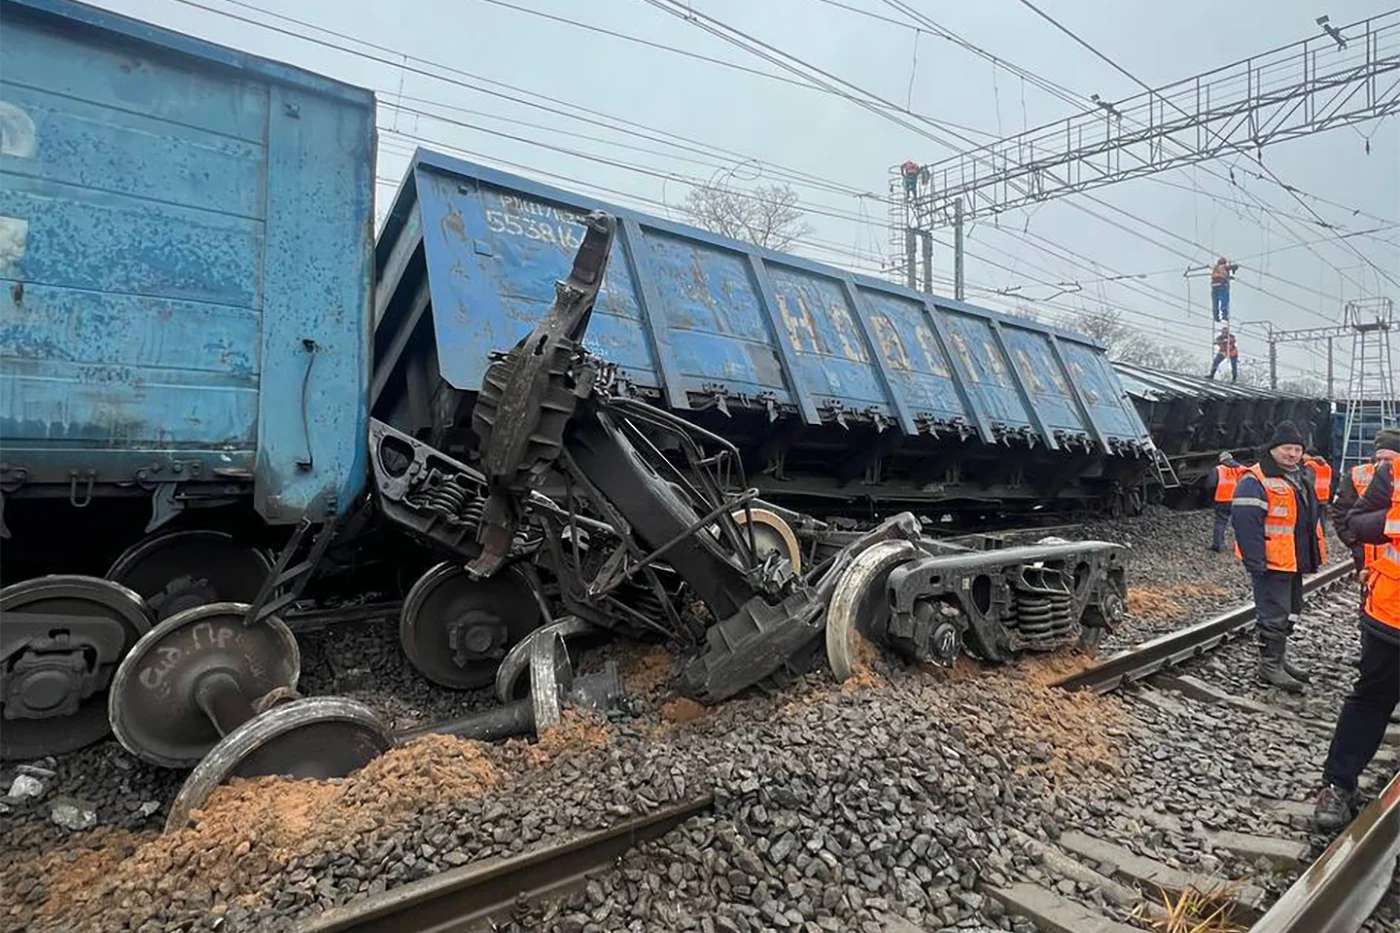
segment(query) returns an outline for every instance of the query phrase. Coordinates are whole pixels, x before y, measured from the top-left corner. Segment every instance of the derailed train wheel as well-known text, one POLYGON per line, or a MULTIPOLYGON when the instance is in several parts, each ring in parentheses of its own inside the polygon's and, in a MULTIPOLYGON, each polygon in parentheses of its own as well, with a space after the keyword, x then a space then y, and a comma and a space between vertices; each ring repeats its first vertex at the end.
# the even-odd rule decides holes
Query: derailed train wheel
POLYGON ((416 670, 432 682, 450 689, 474 689, 492 684, 501 663, 510 649, 537 628, 542 614, 526 575, 512 567, 490 578, 475 581, 462 566, 444 562, 431 569, 415 583, 404 602, 400 620, 400 639, 404 652, 416 670))
POLYGON ((219 602, 253 602, 271 569, 271 563, 261 550, 239 544, 229 533, 205 529, 161 532, 139 541, 120 556, 106 574, 108 579, 128 587, 141 595, 150 605, 159 621, 194 607, 219 602))
POLYGON ((741 509, 733 512, 731 517, 740 527, 742 533, 747 533, 748 515, 753 517, 753 535, 759 558, 766 557, 768 553, 776 552, 788 559, 794 574, 800 575, 802 571, 801 551, 794 532, 786 521, 769 509, 751 508, 747 513, 741 509))
POLYGON ((531 692, 531 681, 529 676, 532 669, 532 657, 537 645, 547 641, 552 648, 554 638, 565 639, 598 631, 596 626, 575 616, 565 616, 532 632, 524 639, 511 648, 497 670, 495 677, 496 696, 503 704, 528 697, 531 692))
POLYGON ((191 608, 158 624, 138 641, 116 671, 108 700, 108 715, 115 736, 128 751, 152 764, 175 768, 193 766, 227 735, 275 699, 293 695, 300 673, 300 655, 295 637, 282 621, 273 615, 250 627, 244 625, 247 604, 219 603, 191 608))
POLYGON ((56 575, 19 582, 0 591, 0 721, 0 760, 15 760, 68 753, 98 741, 109 733, 105 693, 122 658, 152 626, 150 610, 138 594, 118 584, 95 577, 56 575))
POLYGON ((885 585, 894 568, 918 556, 921 552, 909 541, 891 540, 877 543, 860 553, 842 575, 828 605, 825 628, 826 658, 837 681, 845 681, 853 675, 858 662, 861 642, 870 638, 872 632, 883 623, 889 612, 885 585))
POLYGON ((256 716, 225 736, 190 773, 170 808, 165 828, 167 832, 186 827, 192 812, 203 807, 216 789, 231 779, 270 776, 323 779, 345 777, 395 745, 389 728, 365 704, 339 697, 316 697, 293 700, 256 716))

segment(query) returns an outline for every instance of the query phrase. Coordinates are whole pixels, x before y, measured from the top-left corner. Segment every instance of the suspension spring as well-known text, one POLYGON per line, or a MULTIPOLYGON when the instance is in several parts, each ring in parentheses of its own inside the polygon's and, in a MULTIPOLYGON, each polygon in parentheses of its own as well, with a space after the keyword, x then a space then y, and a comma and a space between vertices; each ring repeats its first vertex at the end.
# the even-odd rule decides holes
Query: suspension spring
POLYGON ((1015 610, 1016 628, 1028 639, 1035 640, 1060 637, 1070 634, 1072 627, 1072 602, 1069 594, 1035 594, 1017 593, 1015 610))

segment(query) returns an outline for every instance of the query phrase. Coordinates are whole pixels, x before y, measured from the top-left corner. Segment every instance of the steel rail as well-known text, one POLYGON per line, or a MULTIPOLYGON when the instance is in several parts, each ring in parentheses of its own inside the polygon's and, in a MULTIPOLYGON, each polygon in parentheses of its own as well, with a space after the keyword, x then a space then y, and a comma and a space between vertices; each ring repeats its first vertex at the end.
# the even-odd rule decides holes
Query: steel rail
POLYGON ((451 870, 374 895, 358 903, 329 910, 316 919, 297 928, 297 933, 472 933, 477 930, 494 929, 490 922, 507 917, 518 908, 519 901, 558 896, 583 885, 588 875, 609 868, 615 860, 639 844, 660 837, 713 807, 713 796, 709 795, 626 821, 613 827, 518 855, 451 870))
POLYGON ((1389 782, 1377 799, 1372 802, 1251 928, 1250 933, 1355 933, 1370 916, 1394 879, 1400 851, 1400 776, 1399 772, 1389 782))
MULTIPOLYGON (((1208 620, 1148 641, 1112 656, 1081 671, 1052 682, 1051 685, 1068 690, 1093 690, 1099 693, 1111 692, 1123 684, 1136 681, 1209 650, 1246 628, 1255 618, 1255 606, 1251 602, 1208 620)), ((1305 593, 1311 593, 1341 581, 1354 571, 1349 559, 1306 577, 1303 585, 1305 593)))
MULTIPOLYGON (((1394 880, 1400 855, 1400 773, 1395 774, 1381 793, 1250 929, 1250 933, 1357 933, 1394 880)), ((1248 603, 1212 619, 1144 643, 1051 684, 1069 690, 1090 690, 1106 693, 1209 650, 1248 627, 1255 617, 1254 603, 1248 603)), ((1346 560, 1305 578, 1304 592, 1316 592, 1346 579, 1354 565, 1346 560)))

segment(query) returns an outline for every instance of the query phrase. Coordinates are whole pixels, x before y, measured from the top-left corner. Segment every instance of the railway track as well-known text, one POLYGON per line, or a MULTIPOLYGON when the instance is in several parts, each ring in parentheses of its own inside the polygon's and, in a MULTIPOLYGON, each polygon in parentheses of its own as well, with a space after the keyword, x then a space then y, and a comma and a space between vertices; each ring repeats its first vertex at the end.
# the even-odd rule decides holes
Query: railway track
MULTIPOLYGON (((1081 671, 1055 681, 1050 684, 1067 690, 1091 690, 1102 693, 1111 691, 1197 656, 1246 631, 1254 619, 1254 603, 1246 603, 1215 617, 1150 640, 1125 651, 1119 652, 1081 671)), ((1304 594, 1310 595, 1339 584, 1350 577, 1353 570, 1350 562, 1342 562, 1304 578, 1304 594)))
MULTIPOLYGON (((1250 933, 1354 933, 1367 920, 1394 879, 1400 854, 1400 773, 1395 774, 1375 800, 1324 851, 1250 929, 1250 933)), ((1255 614, 1253 603, 1247 603, 1213 618, 1122 651, 1083 670, 1051 682, 1051 686, 1072 691, 1083 690, 1106 693, 1143 680, 1196 657, 1249 630, 1255 614)), ((1310 576, 1304 581, 1304 594, 1317 594, 1351 581, 1353 570, 1351 562, 1342 562, 1310 576)))
MULTIPOLYGON (((707 796, 630 820, 615 827, 513 857, 453 871, 399 888, 329 913, 301 929, 299 933, 387 933, 409 929, 461 933, 494 928, 489 925, 518 911, 523 903, 561 897, 580 887, 588 875, 604 871, 639 843, 665 835, 688 820, 711 810, 714 798, 707 796)), ((1400 775, 1396 775, 1377 798, 1261 917, 1250 928, 1250 933, 1355 933, 1370 915, 1390 884, 1400 850, 1400 775)), ((1147 642, 1052 684, 1062 689, 1108 692, 1143 680, 1168 668, 1199 656, 1245 631, 1253 618, 1253 605, 1246 604, 1196 625, 1147 642)), ((1346 582, 1351 567, 1345 564, 1326 569, 1306 580, 1305 591, 1315 595, 1346 582)), ((1036 917, 1042 930, 1074 929, 1051 911, 1036 917)))
POLYGON ((347 907, 333 910, 299 929, 298 933, 464 933, 495 929, 494 923, 510 915, 520 902, 561 896, 581 886, 589 874, 608 868, 623 854, 643 842, 660 837, 693 817, 711 811, 714 797, 707 795, 626 821, 611 828, 507 858, 467 866, 399 887, 347 907))
MULTIPOLYGON (((1247 615, 1233 613, 1216 651, 1176 648, 1117 675, 1118 696, 1100 700, 1097 689, 1046 690, 1043 676, 1063 661, 994 667, 963 664, 943 675, 877 659, 869 680, 841 687, 818 675, 772 696, 752 695, 678 721, 666 719, 667 689, 640 687, 631 711, 539 765, 521 753, 488 756, 502 779, 480 798, 383 786, 399 804, 391 816, 370 805, 376 830, 326 839, 325 848, 280 864, 260 824, 252 853, 231 861, 252 871, 232 888, 240 902, 215 895, 221 930, 301 931, 383 929, 538 931, 688 930, 708 916, 718 931, 899 931, 951 928, 1087 932, 1093 926, 1031 926, 1031 915, 995 899, 1010 889, 1040 887, 1120 933, 1128 913, 1175 877, 1134 878, 1152 858, 1176 866, 1180 877, 1249 879, 1259 896, 1237 921, 1265 923, 1260 933, 1345 932, 1369 909, 1336 930, 1312 925, 1335 904, 1365 904, 1354 876, 1369 850, 1377 866, 1394 831, 1393 810, 1363 816, 1327 857, 1316 858, 1326 843, 1302 832, 1306 793, 1351 670, 1344 666, 1350 643, 1339 626, 1318 624, 1355 604, 1349 591, 1326 592, 1324 575, 1297 634, 1299 659, 1323 670, 1323 682, 1303 701, 1257 689, 1244 640, 1228 636, 1247 626, 1247 615), (1288 877, 1316 862, 1297 894, 1280 897, 1284 884, 1206 838, 1224 828, 1313 844, 1288 877), (1246 711, 1174 692, 1166 683, 1194 675, 1245 696, 1257 707, 1285 704, 1294 717, 1246 711), (1101 858, 1074 850, 1095 840, 1119 847, 1101 858), (1179 827, 1163 830, 1133 813, 1148 808, 1179 827), (1168 723, 1154 703, 1177 704, 1191 713, 1168 723), (688 813, 687 805, 708 792, 717 802, 688 813), (1109 902, 1100 883, 1129 899, 1109 902), (1138 863, 1111 863, 1126 848, 1138 863), (1227 788, 1198 794, 1201 783, 1227 788)), ((29 872, 20 828, 39 830, 58 794, 93 803, 101 822, 117 822, 138 802, 162 799, 161 775, 122 759, 120 749, 96 749, 57 764, 42 802, 0 813, 0 830, 17 844, 1 855, 0 928, 92 933, 119 927, 210 929, 201 910, 158 895, 156 881, 199 890, 214 874, 182 875, 180 866, 225 857, 245 836, 198 830, 153 843, 82 888, 89 901, 76 903, 69 870, 29 872)), ((367 659, 355 674, 364 701, 416 717, 449 715, 452 709, 424 705, 430 693, 403 676, 389 626, 354 626, 320 641, 337 649, 315 668, 323 681, 344 657, 367 659)), ((1197 521, 1154 518, 1143 544, 1146 586, 1176 587, 1184 572, 1214 585, 1190 602, 1199 619, 1239 572, 1233 564, 1199 561, 1197 521)), ((1364 929, 1376 933, 1396 914, 1387 900, 1364 929)), ((303 618, 308 629, 349 620, 326 614, 303 618)), ((352 607, 357 616, 392 615, 392 606, 352 607)), ((433 768, 426 756, 399 760, 433 768)))

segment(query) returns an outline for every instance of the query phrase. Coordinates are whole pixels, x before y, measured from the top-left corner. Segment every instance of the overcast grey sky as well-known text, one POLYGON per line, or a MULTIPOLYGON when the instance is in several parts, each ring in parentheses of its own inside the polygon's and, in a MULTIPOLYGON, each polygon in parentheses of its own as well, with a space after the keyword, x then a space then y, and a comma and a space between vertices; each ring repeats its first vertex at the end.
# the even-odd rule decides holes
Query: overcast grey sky
MULTIPOLYGON (((908 158, 927 164, 952 154, 938 142, 837 96, 510 9, 527 8, 774 74, 780 70, 644 0, 401 0, 397 3, 321 0, 97 0, 97 5, 374 89, 380 94, 379 211, 386 207, 416 143, 672 217, 692 181, 728 171, 736 184, 765 183, 796 171, 821 182, 795 185, 814 231, 799 251, 823 261, 874 272, 891 251, 885 202, 890 167, 908 158), (578 121, 485 92, 522 96, 489 80, 721 148, 703 153, 578 121), (276 14, 375 44, 376 50, 281 18, 276 14), (441 64, 473 75, 443 73, 441 64)), ((1092 191, 1125 215, 1076 195, 975 223, 968 232, 968 300, 1005 309, 1058 292, 1045 283, 1079 281, 1083 289, 1041 306, 1047 314, 1108 304, 1156 338, 1198 349, 1207 367, 1211 328, 1205 279, 1183 279, 1182 270, 1222 253, 1243 261, 1231 303, 1245 362, 1265 358, 1261 331, 1243 322, 1269 320, 1286 329, 1337 322, 1345 300, 1396 293, 1375 269, 1317 225, 1308 210, 1240 155, 1092 191), (1120 282, 1100 281, 1119 273, 1148 276, 1120 282), (1017 285, 1019 300, 994 293, 1017 285), (1238 188, 1219 178, 1234 167, 1238 188)), ((941 139, 989 140, 1071 115, 1073 107, 925 29, 916 31, 906 12, 886 0, 681 0, 688 6, 923 116, 974 130, 924 127, 941 139)), ((1387 3, 1361 0, 1182 0, 1172 3, 1036 0, 1041 8, 1139 79, 1155 87, 1319 33, 1317 15, 1343 25, 1388 11, 1387 3)), ((1272 145, 1261 154, 1265 163, 1340 233, 1385 228, 1346 241, 1387 274, 1400 274, 1400 117, 1272 145)), ((1136 85, 1015 0, 905 0, 905 5, 1000 58, 1081 95, 1119 101, 1140 91, 1136 85)), ((1284 345, 1280 376, 1322 372, 1318 346, 1284 345)), ((940 246, 936 262, 940 291, 951 292, 951 254, 940 246)))

